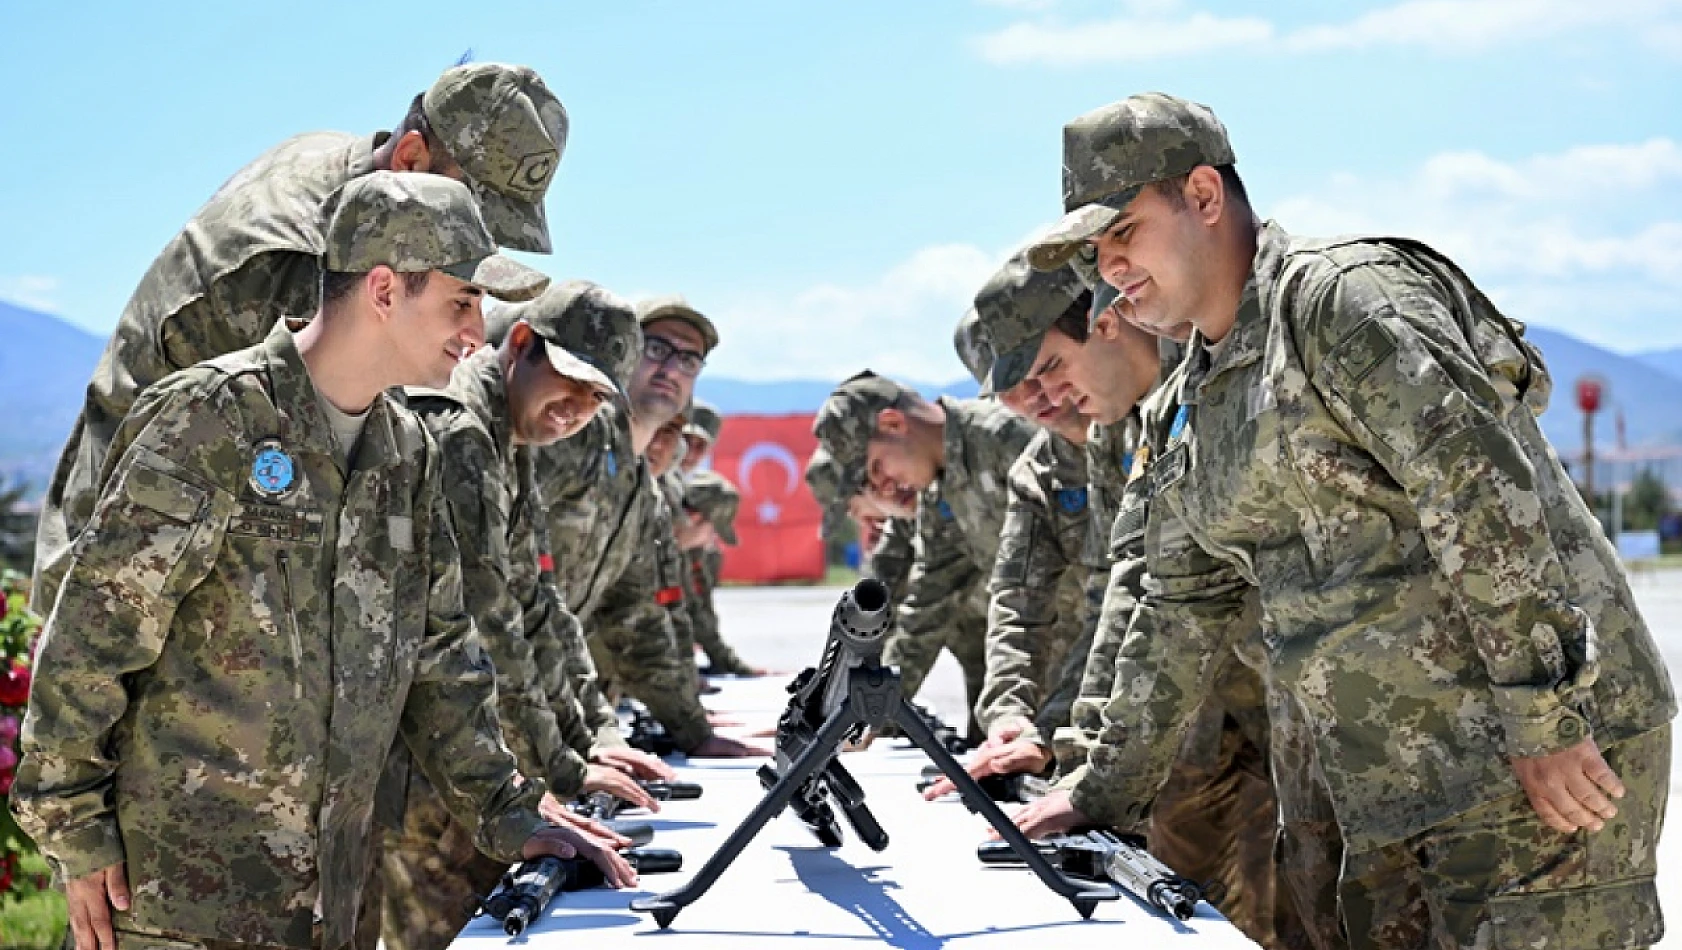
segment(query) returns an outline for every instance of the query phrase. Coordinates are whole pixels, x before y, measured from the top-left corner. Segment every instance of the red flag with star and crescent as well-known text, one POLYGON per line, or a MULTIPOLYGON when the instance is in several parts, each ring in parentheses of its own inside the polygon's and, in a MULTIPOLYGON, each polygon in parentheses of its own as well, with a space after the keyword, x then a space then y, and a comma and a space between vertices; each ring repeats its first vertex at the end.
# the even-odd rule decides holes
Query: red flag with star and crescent
POLYGON ((710 467, 736 485, 743 496, 735 524, 739 545, 723 545, 722 579, 748 583, 821 580, 825 572, 825 548, 820 536, 821 510, 804 481, 805 464, 817 445, 812 432, 812 413, 781 415, 727 415, 711 454, 710 467))

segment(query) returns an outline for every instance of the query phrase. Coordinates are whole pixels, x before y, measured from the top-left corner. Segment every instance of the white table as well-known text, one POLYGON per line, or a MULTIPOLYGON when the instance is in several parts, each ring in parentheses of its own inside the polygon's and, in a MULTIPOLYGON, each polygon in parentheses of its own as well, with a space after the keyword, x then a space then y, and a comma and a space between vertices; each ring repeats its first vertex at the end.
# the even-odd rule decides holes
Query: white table
MULTIPOLYGON (((662 812, 647 818, 657 831, 652 847, 677 849, 684 854, 685 869, 673 874, 644 876, 640 891, 563 892, 521 938, 510 938, 488 917, 470 922, 452 946, 477 949, 515 945, 562 950, 647 946, 651 936, 663 947, 777 947, 801 942, 870 941, 906 948, 973 947, 1125 947, 1250 948, 1255 946, 1205 903, 1192 920, 1181 923, 1127 898, 1101 904, 1089 922, 1024 868, 984 868, 974 854, 987 825, 955 799, 925 803, 913 786, 928 758, 895 740, 842 758, 866 791, 868 803, 891 839, 887 850, 877 854, 858 842, 843 821, 847 842, 835 852, 820 847, 808 830, 788 813, 770 822, 705 896, 682 910, 668 931, 661 932, 651 917, 628 910, 631 898, 672 889, 688 880, 763 796, 755 771, 762 761, 702 760, 678 763, 679 778, 706 787, 700 800, 665 803, 662 812)), ((722 679, 723 692, 706 698, 708 706, 743 719, 749 729, 770 726, 787 700, 779 682, 722 679)))

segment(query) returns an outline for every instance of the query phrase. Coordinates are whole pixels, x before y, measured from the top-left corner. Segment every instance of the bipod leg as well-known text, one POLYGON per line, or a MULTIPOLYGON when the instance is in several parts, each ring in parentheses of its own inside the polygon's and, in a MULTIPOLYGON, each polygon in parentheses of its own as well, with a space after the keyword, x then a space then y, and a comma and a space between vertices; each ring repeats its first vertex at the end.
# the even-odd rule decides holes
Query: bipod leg
POLYGON ((632 901, 630 910, 652 914, 659 927, 667 928, 681 909, 704 895, 747 845, 768 822, 785 808, 799 787, 833 759, 844 734, 858 721, 849 702, 844 699, 820 728, 814 740, 767 792, 765 796, 690 881, 681 887, 665 893, 632 901))
POLYGON ((1052 890, 1070 901, 1082 918, 1090 918, 1098 902, 1119 899, 1119 891, 1112 885, 1073 881, 1053 866, 945 748, 938 740, 931 729, 905 699, 901 698, 893 717, 913 742, 924 751, 955 785, 966 805, 983 816, 1036 875, 1052 890))

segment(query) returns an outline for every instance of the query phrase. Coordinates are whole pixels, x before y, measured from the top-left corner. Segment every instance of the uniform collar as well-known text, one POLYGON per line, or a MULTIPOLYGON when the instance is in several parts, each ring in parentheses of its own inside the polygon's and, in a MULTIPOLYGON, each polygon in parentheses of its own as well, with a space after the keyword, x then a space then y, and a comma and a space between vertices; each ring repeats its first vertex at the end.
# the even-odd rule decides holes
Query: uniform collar
POLYGON ((374 154, 392 135, 384 130, 359 139, 347 154, 346 167, 347 181, 369 174, 376 170, 374 154))
MULTIPOLYGON (((303 361, 288 320, 279 320, 261 346, 273 389, 271 396, 280 416, 280 431, 276 436, 286 445, 304 448, 333 459, 338 457, 337 448, 332 443, 332 429, 320 405, 321 395, 314 384, 303 361)), ((357 445, 353 470, 381 468, 401 460, 387 395, 381 394, 372 405, 357 445)))
POLYGON ((943 431, 944 458, 937 481, 950 486, 970 477, 970 470, 966 434, 972 423, 974 414, 971 407, 950 397, 942 396, 936 399, 946 413, 943 431))
POLYGON ((1243 289, 1234 322, 1217 355, 1211 355, 1211 345, 1199 330, 1194 333, 1187 360, 1183 403, 1196 403, 1195 392, 1208 381, 1224 373, 1256 362, 1264 353, 1268 336, 1268 320, 1260 305, 1281 265, 1289 239, 1284 230, 1272 222, 1266 222, 1258 231, 1258 241, 1249 276, 1243 289))
POLYGON ((477 351, 461 364, 453 374, 451 383, 444 395, 472 411, 489 429, 499 457, 505 462, 512 456, 512 428, 505 377, 497 349, 486 346, 477 351))

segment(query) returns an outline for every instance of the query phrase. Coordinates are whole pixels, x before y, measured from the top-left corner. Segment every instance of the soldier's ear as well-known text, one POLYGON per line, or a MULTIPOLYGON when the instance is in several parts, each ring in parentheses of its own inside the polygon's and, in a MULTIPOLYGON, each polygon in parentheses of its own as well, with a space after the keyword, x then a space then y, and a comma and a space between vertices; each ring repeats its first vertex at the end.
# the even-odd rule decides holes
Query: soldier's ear
POLYGON ((1213 224, 1219 220, 1225 204, 1224 184, 1218 171, 1211 166, 1203 165, 1194 169, 1187 177, 1184 194, 1189 208, 1206 224, 1213 224))
POLYGON ((1122 330, 1121 319, 1117 314, 1114 307, 1110 307, 1099 313, 1094 319, 1088 334, 1107 341, 1113 341, 1119 338, 1122 330))
POLYGON ((370 305, 379 315, 381 319, 389 319, 397 296, 401 279, 391 268, 384 265, 377 265, 367 273, 364 279, 364 289, 370 305))
POLYGON ((518 357, 524 357, 531 342, 534 332, 530 325, 523 320, 518 320, 511 326, 508 333, 507 342, 511 352, 518 357))
POLYGON ((907 418, 902 410, 892 407, 879 410, 876 419, 876 432, 880 435, 896 437, 904 435, 907 429, 907 418))
POLYGON ((422 132, 418 130, 411 130, 402 134, 394 145, 391 153, 390 170, 400 172, 430 172, 433 159, 422 132))

